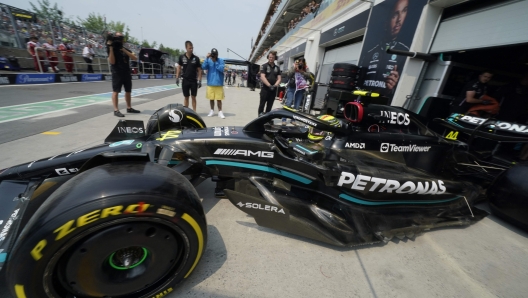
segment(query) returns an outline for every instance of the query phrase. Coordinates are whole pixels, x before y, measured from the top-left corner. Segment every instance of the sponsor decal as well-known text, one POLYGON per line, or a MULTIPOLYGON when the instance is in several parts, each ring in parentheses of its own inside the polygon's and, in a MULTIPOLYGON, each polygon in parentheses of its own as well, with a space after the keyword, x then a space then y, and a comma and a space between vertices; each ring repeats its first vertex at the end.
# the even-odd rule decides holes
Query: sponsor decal
POLYGON ((125 133, 129 134, 134 133, 139 133, 143 134, 144 132, 142 127, 117 127, 118 133, 125 133))
POLYGON ((389 119, 387 120, 380 121, 380 123, 396 124, 401 125, 409 125, 410 121, 409 114, 405 113, 396 112, 388 111, 381 111, 381 116, 389 119))
POLYGON ((137 143, 136 145, 136 149, 137 147, 138 149, 142 148, 142 143, 137 143))
POLYGON ((16 80, 16 84, 35 84, 50 83, 54 83, 55 81, 55 75, 53 74, 18 74, 16 80))
POLYGON ((430 150, 431 146, 427 146, 409 145, 401 146, 393 144, 386 143, 382 143, 380 148, 380 152, 385 152, 383 153, 390 152, 427 152, 430 150))
POLYGON ((397 62, 395 61, 397 57, 397 56, 398 55, 394 54, 391 56, 391 60, 393 60, 393 62, 397 62))
POLYGON ((372 60, 377 60, 379 57, 379 53, 377 52, 373 54, 372 60))
POLYGON ((131 76, 132 80, 136 80, 140 78, 139 77, 138 75, 133 75, 131 76))
POLYGON ((0 76, 0 85, 10 84, 9 78, 8 77, 0 76))
POLYGON ((215 127, 213 128, 214 134, 214 136, 222 136, 223 133, 223 136, 230 136, 231 131, 230 133, 229 127, 215 127))
POLYGON ((151 75, 150 74, 149 79, 154 79, 157 77, 155 75, 151 75))
POLYGON ((214 155, 235 156, 239 156, 252 157, 252 156, 266 158, 273 158, 274 156, 274 152, 264 151, 256 151, 254 152, 250 150, 236 149, 228 149, 218 148, 214 153, 214 155))
POLYGON ((64 168, 58 168, 60 169, 55 169, 55 170, 57 174, 63 176, 61 175, 65 175, 76 174, 74 173, 78 172, 78 168, 72 168, 68 169, 64 168))
POLYGON ((78 80, 76 76, 67 75, 65 76, 60 76, 60 81, 63 82, 78 82, 78 80))
POLYGON ((123 141, 115 142, 109 145, 109 147, 117 147, 123 145, 129 145, 133 143, 135 141, 133 140, 125 140, 123 141))
POLYGON ((238 202, 240 203, 235 204, 241 208, 252 209, 264 210, 265 211, 280 213, 285 215, 284 209, 274 206, 266 205, 255 203, 248 203, 238 202))
POLYGON ((307 153, 301 150, 296 147, 293 147, 293 150, 303 155, 307 155, 305 154, 307 153))
POLYGON ((82 149, 71 153, 66 156, 66 158, 70 156, 81 152, 85 150, 86 149, 82 149))
POLYGON ((314 122, 306 118, 297 116, 298 115, 293 115, 293 117, 294 119, 302 122, 311 126, 316 127, 317 127, 317 123, 314 122))
POLYGON ((169 113, 169 120, 170 118, 171 122, 178 123, 183 119, 183 115, 181 111, 179 110, 170 110, 169 113))
POLYGON ((457 140, 458 136, 458 132, 456 131, 452 131, 450 132, 449 132, 445 138, 448 139, 453 140, 457 140))
MULTIPOLYGON (((124 214, 136 214, 144 212, 150 207, 154 207, 149 204, 141 202, 137 204, 131 204, 125 207, 125 205, 118 205, 102 209, 98 209, 87 213, 78 217, 77 219, 73 219, 65 223, 53 231, 53 234, 55 234, 54 241, 59 241, 77 229, 84 226, 95 222, 101 219, 107 218, 111 216, 118 216, 124 214)), ((31 257, 36 261, 40 260, 45 253, 45 249, 50 239, 41 239, 30 252, 31 257)))
POLYGON ((384 81, 374 80, 365 80, 364 83, 365 86, 371 87, 375 87, 386 88, 386 85, 384 81))
MULTIPOLYGON (((514 123, 505 122, 499 121, 498 120, 495 124, 489 125, 490 128, 513 132, 528 133, 528 126, 526 125, 522 125, 514 123)), ((472 124, 476 124, 478 125, 483 123, 487 120, 482 118, 469 116, 464 116, 459 119, 461 120, 472 124)))
POLYGON ((163 77, 163 75, 159 74, 155 75, 155 78, 158 79, 162 79, 163 77))
POLYGON ((168 78, 174 78, 174 75, 170 74, 165 76, 168 78))
POLYGON ((377 64, 371 64, 373 65, 369 65, 368 68, 368 69, 377 68, 377 64))
POLYGON ((402 183, 400 181, 380 178, 357 174, 357 176, 348 172, 342 172, 337 185, 341 187, 345 185, 351 189, 370 192, 408 194, 433 195, 439 195, 447 192, 443 180, 418 182, 406 181, 402 183))
POLYGON ((20 209, 16 209, 11 215, 9 219, 8 219, 0 232, 0 242, 4 241, 14 221, 17 219, 18 213, 20 209))
MULTIPOLYGON (((81 81, 84 82, 94 81, 98 81, 102 80, 102 74, 83 74, 81 78, 81 81)), ((110 78, 111 80, 111 75, 110 78)))
POLYGON ((345 145, 345 148, 364 149, 365 149, 365 143, 348 143, 348 141, 345 145))
POLYGON ((148 75, 146 75, 142 74, 144 75, 139 75, 139 78, 142 79, 148 79, 151 77, 148 75))
POLYGON ((179 137, 181 133, 181 130, 177 130, 175 131, 169 131, 165 133, 161 134, 161 136, 160 138, 156 138, 156 140, 161 141, 163 141, 167 139, 174 139, 179 137))

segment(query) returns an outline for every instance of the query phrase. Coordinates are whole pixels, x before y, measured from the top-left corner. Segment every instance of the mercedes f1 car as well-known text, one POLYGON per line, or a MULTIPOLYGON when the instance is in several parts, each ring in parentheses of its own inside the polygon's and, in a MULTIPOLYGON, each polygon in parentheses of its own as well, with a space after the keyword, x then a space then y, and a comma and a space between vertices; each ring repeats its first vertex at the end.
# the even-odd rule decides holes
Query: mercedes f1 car
MULTIPOLYGON (((169 105, 154 113, 145 127, 142 121, 120 121, 102 145, 29 162, 0 171, 0 266, 15 297, 162 297, 192 273, 205 250, 207 239, 206 217, 194 186, 210 178, 217 183, 217 193, 225 195, 235 207, 252 216, 259 225, 339 246, 352 246, 388 241, 393 238, 413 237, 424 231, 438 227, 470 225, 488 214, 474 207, 474 203, 483 193, 483 186, 494 191, 497 198, 521 185, 513 176, 526 172, 526 167, 516 166, 505 169, 496 183, 483 184, 468 178, 461 165, 463 160, 472 169, 476 160, 464 142, 447 138, 428 129, 417 115, 400 108, 364 102, 347 103, 344 112, 347 120, 338 125, 328 123, 324 118, 285 109, 274 110, 241 127, 230 126, 207 128, 203 120, 191 110, 180 105, 169 105), (295 127, 274 125, 269 122, 282 117, 293 119, 304 125, 295 127), (315 132, 324 132, 316 142, 307 137, 315 132)), ((454 118, 445 125, 463 129, 454 118)))

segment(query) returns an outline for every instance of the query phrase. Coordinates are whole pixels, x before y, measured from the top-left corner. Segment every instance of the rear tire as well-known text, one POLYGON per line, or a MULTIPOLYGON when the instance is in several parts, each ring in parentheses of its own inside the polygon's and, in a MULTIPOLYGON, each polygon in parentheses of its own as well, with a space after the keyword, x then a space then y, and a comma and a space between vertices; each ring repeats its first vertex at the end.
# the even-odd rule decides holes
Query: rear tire
POLYGON ((177 172, 157 164, 140 162, 123 164, 107 164, 81 173, 67 182, 51 195, 31 219, 19 238, 7 264, 8 285, 15 297, 150 297, 171 292, 177 284, 189 276, 198 263, 205 248, 207 235, 205 217, 197 193, 187 179, 177 172))

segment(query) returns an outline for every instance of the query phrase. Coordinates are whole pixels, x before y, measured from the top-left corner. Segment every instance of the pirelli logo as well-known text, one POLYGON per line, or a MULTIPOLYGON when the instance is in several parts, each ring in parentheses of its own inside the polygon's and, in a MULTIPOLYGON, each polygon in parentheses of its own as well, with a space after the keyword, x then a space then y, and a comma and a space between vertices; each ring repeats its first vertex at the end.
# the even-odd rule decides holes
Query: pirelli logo
POLYGON ((218 148, 214 153, 214 155, 233 156, 241 156, 250 157, 252 156, 264 158, 273 158, 274 156, 274 152, 262 151, 256 151, 237 149, 228 149, 218 148))

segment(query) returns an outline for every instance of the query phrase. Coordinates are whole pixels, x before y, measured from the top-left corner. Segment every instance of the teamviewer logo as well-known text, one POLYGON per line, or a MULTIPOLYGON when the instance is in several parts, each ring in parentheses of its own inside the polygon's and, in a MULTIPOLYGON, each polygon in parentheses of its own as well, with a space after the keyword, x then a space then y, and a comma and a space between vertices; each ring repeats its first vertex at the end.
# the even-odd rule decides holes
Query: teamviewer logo
POLYGON ((382 143, 380 148, 380 152, 387 153, 389 150, 389 143, 382 143))

